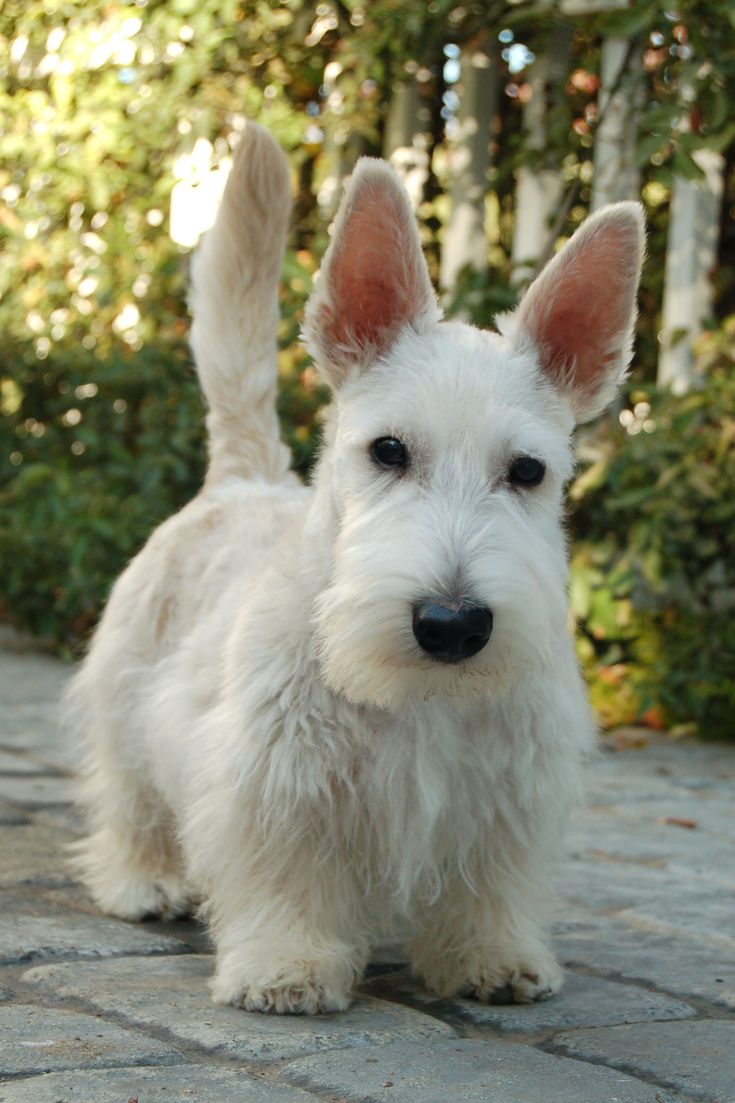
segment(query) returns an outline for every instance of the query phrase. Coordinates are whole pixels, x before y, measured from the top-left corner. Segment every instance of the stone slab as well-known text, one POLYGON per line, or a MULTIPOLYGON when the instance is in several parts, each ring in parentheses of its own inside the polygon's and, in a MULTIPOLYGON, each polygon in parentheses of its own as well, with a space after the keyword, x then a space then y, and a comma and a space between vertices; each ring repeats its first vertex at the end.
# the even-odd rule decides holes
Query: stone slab
POLYGON ((13 826, 0 826, 0 852, 3 856, 0 866, 0 888, 20 885, 67 884, 75 880, 68 864, 68 856, 64 848, 74 839, 74 835, 61 829, 39 824, 25 824, 13 826))
POLYGON ((0 743, 5 749, 22 751, 47 766, 70 770, 79 757, 72 743, 61 732, 59 702, 53 699, 8 703, 0 689, 0 743))
POLYGON ((725 936, 705 938, 686 934, 674 935, 638 926, 626 925, 618 919, 602 916, 588 916, 586 920, 578 922, 557 934, 556 945, 561 958, 568 966, 588 969, 617 979, 643 981, 678 997, 698 997, 735 1011, 735 941, 725 936))
POLYGON ((681 878, 682 871, 701 876, 710 876, 716 881, 725 879, 731 871, 735 873, 735 849, 730 840, 698 835, 695 843, 687 829, 673 825, 651 825, 645 830, 622 825, 606 817, 604 823, 606 830, 598 836, 586 829, 568 837, 568 848, 571 858, 562 875, 572 876, 571 863, 596 863, 600 867, 614 870, 614 876, 620 875, 620 868, 667 869, 681 878))
POLYGON ((0 1010, 0 1077, 26 1075, 64 1069, 74 1069, 81 1065, 92 1068, 112 1065, 157 1064, 175 1059, 176 1051, 169 1045, 126 1030, 95 1017, 66 1010, 47 1009, 29 1005, 1 1005, 0 1010))
POLYGON ((23 912, 14 908, 8 915, 4 908, 0 918, 0 964, 15 964, 62 956, 73 956, 79 958, 104 958, 128 954, 153 954, 180 953, 185 946, 180 940, 153 932, 140 926, 100 916, 87 915, 69 911, 41 915, 23 912))
POLYGON ((573 1103, 674 1103, 671 1095, 614 1070, 544 1054, 530 1047, 500 1040, 436 1039, 432 1044, 403 1041, 375 1048, 325 1053, 287 1064, 278 1078, 345 1103, 485 1103, 573 1103))
POLYGON ((648 729, 638 729, 634 736, 643 738, 645 744, 641 749, 622 753, 612 749, 627 735, 625 730, 619 729, 602 740, 603 752, 599 760, 607 775, 617 768, 620 774, 639 776, 644 773, 679 780, 699 779, 735 781, 735 756, 732 745, 727 743, 686 739, 673 742, 665 733, 657 734, 648 729))
POLYGON ((28 722, 29 726, 7 731, 0 736, 0 740, 8 751, 15 750, 21 751, 44 772, 57 771, 68 774, 77 773, 79 762, 79 754, 66 740, 59 727, 58 721, 55 717, 44 721, 34 719, 28 722))
POLYGON ((191 1064, 154 1068, 126 1068, 52 1073, 21 1081, 12 1081, 0 1085, 0 1103, 128 1103, 132 1099, 144 1103, 314 1103, 314 1097, 292 1087, 285 1088, 252 1078, 244 1072, 191 1064))
POLYGON ((595 1061, 646 1077, 695 1099, 716 1103, 732 1103, 735 1099, 735 1021, 702 1020, 688 1023, 653 1023, 578 1031, 555 1038, 555 1048, 571 1056, 595 1061))
POLYGON ((0 798, 0 825, 13 825, 30 822, 29 815, 24 809, 17 805, 0 798))
MULTIPOLYGON (((100 924, 100 934, 106 937, 107 925, 112 924, 116 934, 131 930, 138 932, 140 937, 147 935, 157 941, 158 948, 152 952, 180 952, 192 954, 212 954, 214 947, 208 929, 191 915, 178 917, 168 920, 151 919, 144 922, 119 920, 100 912, 82 884, 72 883, 52 885, 44 889, 42 898, 47 911, 39 910, 36 914, 46 914, 53 910, 59 915, 70 911, 77 915, 81 912, 96 924, 100 924)), ((135 953, 147 953, 144 944, 142 949, 129 951, 135 953)), ((17 898, 22 901, 25 895, 21 893, 17 898)))
POLYGON ((0 747, 0 774, 20 775, 36 775, 48 772, 43 766, 19 750, 13 751, 0 747))
POLYGON ((43 703, 57 700, 73 672, 73 667, 45 654, 16 652, 2 648, 2 667, 0 671, 0 700, 6 705, 33 703, 43 703))
POLYGON ((83 815, 80 809, 75 804, 54 804, 32 810, 32 822, 55 827, 60 827, 65 831, 71 832, 77 837, 84 835, 86 830, 83 815))
POLYGON ((0 775, 0 799, 26 807, 31 807, 72 802, 74 793, 73 783, 70 778, 61 776, 16 776, 0 775))
POLYGON ((686 876, 669 869, 652 869, 630 864, 580 861, 568 867, 562 881, 562 895, 576 904, 595 909, 608 915, 615 914, 629 922, 672 934, 689 931, 698 935, 718 937, 725 931, 735 931, 732 918, 735 913, 735 868, 730 876, 725 868, 722 872, 698 874, 690 870, 686 876))
POLYGON ((359 998, 348 1011, 339 1014, 315 1016, 266 1016, 212 1004, 207 982, 213 971, 212 956, 188 955, 175 957, 142 959, 128 958, 92 964, 80 963, 35 967, 24 974, 24 979, 57 996, 79 998, 102 1012, 112 1012, 136 1024, 168 1031, 172 1037, 230 1057, 263 1062, 281 1060, 326 1049, 374 1046, 402 1039, 412 1044, 453 1034, 451 1028, 417 1011, 368 997, 359 998))
MULTIPOLYGON (((607 791, 607 798, 600 806, 611 818, 630 825, 634 831, 649 825, 676 827, 680 830, 688 830, 696 847, 696 838, 706 835, 731 840, 735 840, 735 825, 727 821, 727 809, 731 800, 732 784, 723 787, 721 791, 713 792, 672 787, 671 783, 665 783, 660 792, 642 792, 638 800, 633 799, 633 793, 622 792, 614 796, 607 791), (695 825, 687 829, 680 826, 682 819, 695 825)), ((596 802, 591 797, 590 802, 594 808, 596 802)))
POLYGON ((59 707, 57 699, 38 697, 34 700, 20 701, 8 701, 5 690, 0 692, 0 741, 4 746, 21 747, 25 750, 31 750, 58 741, 59 719, 59 707))
POLYGON ((365 990, 388 999, 397 997, 438 1016, 486 1027, 504 1034, 528 1035, 580 1026, 597 1026, 690 1018, 697 1014, 695 1008, 682 1001, 635 986, 618 983, 587 974, 568 973, 561 993, 552 999, 529 1005, 496 1006, 483 1004, 471 999, 436 1000, 407 974, 391 975, 371 983, 365 990))
MULTIPOLYGON (((690 937, 704 942, 721 940, 724 932, 735 932, 735 891, 731 888, 725 892, 701 890, 698 899, 695 893, 682 900, 679 912, 675 912, 673 899, 669 901, 670 909, 667 913, 665 899, 644 902, 620 912, 620 917, 632 926, 655 931, 671 937, 690 937)), ((735 940, 731 939, 730 953, 735 955, 735 940)))

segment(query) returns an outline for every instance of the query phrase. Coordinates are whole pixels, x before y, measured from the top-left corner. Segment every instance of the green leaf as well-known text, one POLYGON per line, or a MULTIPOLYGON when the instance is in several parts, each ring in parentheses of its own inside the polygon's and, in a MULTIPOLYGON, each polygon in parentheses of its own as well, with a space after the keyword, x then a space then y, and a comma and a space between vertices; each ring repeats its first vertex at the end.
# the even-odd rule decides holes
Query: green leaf
POLYGON ((700 182, 705 179, 704 173, 688 151, 679 146, 675 151, 672 162, 672 167, 675 175, 678 175, 686 179, 700 182))

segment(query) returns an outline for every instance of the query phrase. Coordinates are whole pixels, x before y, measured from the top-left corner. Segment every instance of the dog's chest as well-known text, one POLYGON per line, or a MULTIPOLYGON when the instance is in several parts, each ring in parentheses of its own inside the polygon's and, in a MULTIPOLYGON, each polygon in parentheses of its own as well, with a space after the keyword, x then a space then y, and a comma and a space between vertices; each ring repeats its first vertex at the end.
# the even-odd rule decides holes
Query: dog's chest
POLYGON ((516 756, 502 720, 489 705, 475 707, 471 713, 461 713, 449 706, 408 708, 402 715, 392 715, 383 711, 355 708, 349 730, 342 729, 341 753, 324 761, 333 791, 347 791, 371 820, 377 815, 394 823, 417 814, 435 820, 456 816, 457 805, 475 802, 487 808, 489 790, 506 782, 516 771, 516 756))

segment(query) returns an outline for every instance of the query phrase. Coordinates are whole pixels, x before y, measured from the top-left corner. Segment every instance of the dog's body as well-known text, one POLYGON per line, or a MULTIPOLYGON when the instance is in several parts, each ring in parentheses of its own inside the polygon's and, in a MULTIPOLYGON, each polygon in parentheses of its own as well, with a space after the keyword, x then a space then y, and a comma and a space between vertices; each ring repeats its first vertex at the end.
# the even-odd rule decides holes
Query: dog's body
POLYGON ((80 866, 100 907, 127 918, 181 912, 192 895, 202 900, 218 947, 214 998, 256 1010, 316 1012, 344 1008, 377 937, 405 929, 413 965, 433 990, 528 1001, 557 991, 562 977, 546 941, 548 879, 567 812, 578 796, 581 762, 594 733, 566 622, 566 554, 560 518, 562 488, 573 467, 569 439, 574 422, 604 407, 627 366, 642 242, 640 215, 632 203, 611 208, 572 241, 532 288, 504 337, 439 320, 408 205, 390 169, 371 161, 358 166, 307 314, 306 335, 316 360, 336 391, 312 490, 290 474, 275 415, 276 287, 290 202, 283 157, 265 133, 249 125, 217 220, 195 260, 192 343, 210 411, 211 466, 200 497, 160 528, 119 580, 68 703, 87 750, 83 796, 91 833, 80 846, 80 866), (611 286, 591 294, 591 334, 580 334, 579 301, 583 286, 609 273, 611 286), (438 610, 451 629, 425 621, 438 610))

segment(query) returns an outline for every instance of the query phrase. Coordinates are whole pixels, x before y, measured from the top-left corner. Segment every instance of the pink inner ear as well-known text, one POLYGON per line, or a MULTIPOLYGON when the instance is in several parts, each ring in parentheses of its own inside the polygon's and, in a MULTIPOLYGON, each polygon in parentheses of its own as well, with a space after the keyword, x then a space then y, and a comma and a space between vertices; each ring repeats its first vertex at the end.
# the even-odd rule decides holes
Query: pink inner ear
POLYGON ((633 220, 611 220, 580 234, 581 241, 572 240, 532 287, 521 307, 521 319, 526 331, 534 340, 541 354, 542 368, 562 381, 585 390, 595 390, 609 373, 611 363, 620 361, 621 371, 626 365, 640 250, 637 227, 633 220))
POLYGON ((384 352, 402 325, 410 321, 422 308, 421 273, 417 272, 416 256, 418 247, 412 213, 400 195, 395 194, 393 186, 387 187, 371 180, 362 184, 345 215, 329 270, 329 279, 332 304, 327 336, 329 341, 340 347, 384 352))

